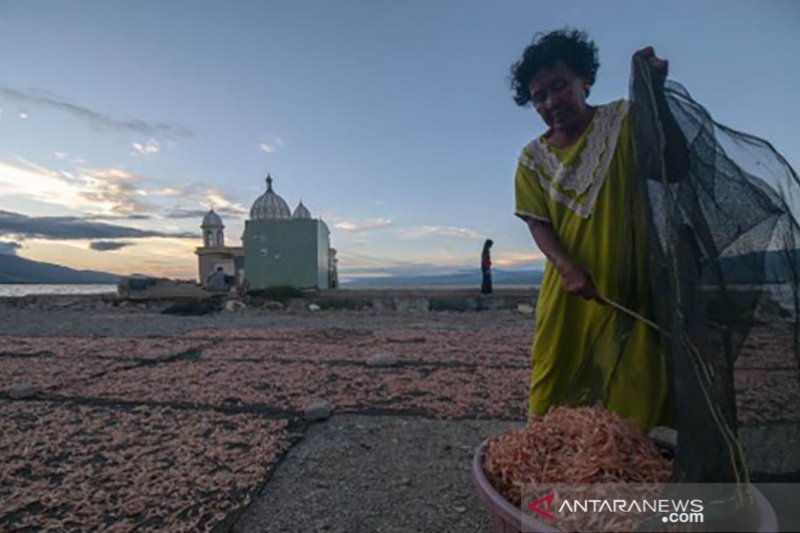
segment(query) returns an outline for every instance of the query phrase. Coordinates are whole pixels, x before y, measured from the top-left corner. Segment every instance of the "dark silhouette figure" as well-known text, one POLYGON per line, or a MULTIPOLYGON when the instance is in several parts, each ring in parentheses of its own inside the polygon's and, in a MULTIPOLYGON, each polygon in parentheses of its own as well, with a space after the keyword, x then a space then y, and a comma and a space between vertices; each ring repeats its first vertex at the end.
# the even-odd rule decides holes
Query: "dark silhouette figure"
POLYGON ((491 239, 487 239, 484 244, 481 259, 482 283, 481 290, 482 294, 492 294, 491 266, 491 262, 490 249, 494 243, 491 239))
POLYGON ((221 267, 217 267, 216 271, 209 275, 207 282, 207 289, 211 291, 220 292, 224 292, 229 290, 228 275, 227 277, 225 273, 221 267))

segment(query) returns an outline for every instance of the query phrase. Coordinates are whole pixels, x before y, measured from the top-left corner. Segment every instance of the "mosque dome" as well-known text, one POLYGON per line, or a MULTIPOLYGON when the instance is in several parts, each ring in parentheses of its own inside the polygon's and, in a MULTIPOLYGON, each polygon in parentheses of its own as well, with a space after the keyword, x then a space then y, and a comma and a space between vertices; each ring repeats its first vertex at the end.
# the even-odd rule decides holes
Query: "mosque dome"
POLYGON ((310 211, 304 206, 301 199, 300 202, 294 211, 292 218, 297 219, 310 219, 311 215, 310 211))
POLYGON ((224 228, 223 222, 220 217, 216 214, 212 208, 203 218, 201 228, 224 228))
POLYGON ((272 186, 273 180, 269 174, 266 179, 267 185, 267 191, 256 199, 251 208, 250 215, 250 220, 287 219, 291 218, 291 212, 285 201, 273 191, 272 186))

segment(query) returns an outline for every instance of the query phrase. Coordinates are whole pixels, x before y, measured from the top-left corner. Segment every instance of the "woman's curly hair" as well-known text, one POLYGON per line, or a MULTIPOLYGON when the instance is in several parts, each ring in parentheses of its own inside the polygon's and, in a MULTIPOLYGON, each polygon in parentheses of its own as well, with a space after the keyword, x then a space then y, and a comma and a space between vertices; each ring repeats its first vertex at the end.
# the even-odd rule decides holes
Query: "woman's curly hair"
POLYGON ((598 51, 596 45, 589 38, 586 32, 566 28, 544 34, 540 33, 536 34, 531 44, 525 48, 520 60, 514 63, 511 68, 510 83, 512 89, 515 93, 514 98, 517 105, 525 107, 531 100, 531 96, 528 86, 531 80, 541 68, 550 67, 560 60, 570 67, 574 72, 585 79, 591 87, 594 83, 599 66, 598 51))

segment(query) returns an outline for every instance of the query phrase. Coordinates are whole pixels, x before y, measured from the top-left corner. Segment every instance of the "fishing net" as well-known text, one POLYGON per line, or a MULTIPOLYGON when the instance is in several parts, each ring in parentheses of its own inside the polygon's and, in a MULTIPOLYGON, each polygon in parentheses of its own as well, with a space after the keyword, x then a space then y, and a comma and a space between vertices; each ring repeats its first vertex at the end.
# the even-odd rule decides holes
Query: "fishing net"
MULTIPOLYGON (((719 124, 678 82, 657 83, 647 61, 637 58, 634 62, 630 90, 637 158, 637 186, 646 208, 647 259, 653 306, 653 326, 660 331, 662 346, 670 372, 674 424, 679 434, 672 481, 691 483, 743 483, 753 478, 764 481, 797 481, 800 468, 796 447, 800 433, 800 378, 798 350, 798 290, 800 286, 800 180, 789 164, 768 142, 719 124)), ((736 495, 719 495, 729 501, 736 495)))

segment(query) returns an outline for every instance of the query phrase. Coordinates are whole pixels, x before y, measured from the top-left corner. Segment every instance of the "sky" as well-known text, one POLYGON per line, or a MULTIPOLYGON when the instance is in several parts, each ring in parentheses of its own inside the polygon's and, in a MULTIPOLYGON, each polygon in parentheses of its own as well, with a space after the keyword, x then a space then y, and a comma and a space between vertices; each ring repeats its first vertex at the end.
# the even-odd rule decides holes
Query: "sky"
POLYGON ((509 68, 536 33, 570 26, 588 31, 600 50, 601 66, 589 102, 598 105, 626 96, 632 52, 649 44, 670 61, 670 78, 680 82, 723 124, 769 139, 796 169, 800 167, 800 106, 797 102, 800 73, 796 55, 800 47, 800 3, 792 0, 672 2, 476 1, 139 1, 0 1, 0 252, 75 268, 196 278, 201 215, 213 206, 226 224, 226 244, 238 245, 251 204, 264 191, 267 172, 274 178, 274 188, 293 209, 300 201, 328 224, 339 259, 340 277, 426 274, 478 267, 484 238, 494 239, 493 262, 499 268, 541 268, 543 258, 522 222, 513 215, 513 176, 519 149, 545 129, 534 110, 515 106, 508 83, 509 68))

